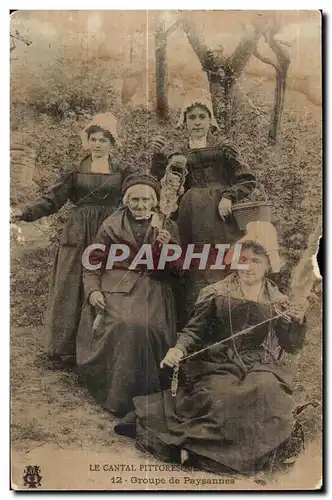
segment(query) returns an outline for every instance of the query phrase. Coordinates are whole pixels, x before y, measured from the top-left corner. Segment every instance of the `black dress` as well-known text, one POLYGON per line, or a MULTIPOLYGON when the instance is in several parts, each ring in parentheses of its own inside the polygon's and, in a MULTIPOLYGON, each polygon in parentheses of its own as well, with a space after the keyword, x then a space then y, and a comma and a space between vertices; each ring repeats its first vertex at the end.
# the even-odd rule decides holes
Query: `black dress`
MULTIPOLYGON (((286 352, 295 353, 303 346, 306 326, 295 322, 289 322, 281 317, 258 327, 243 336, 215 347, 196 357, 180 363, 180 382, 176 397, 172 399, 171 390, 145 397, 139 397, 134 400, 136 416, 136 437, 138 446, 167 461, 179 460, 181 448, 193 453, 199 466, 215 472, 232 471, 251 473, 261 468, 271 454, 290 437, 294 427, 293 411, 295 404, 292 394, 291 374, 278 357, 278 350, 275 345, 276 341, 286 352)), ((266 281, 264 296, 259 303, 246 301, 240 295, 236 275, 231 275, 224 280, 203 289, 197 303, 193 317, 181 333, 176 344, 187 355, 243 329, 272 317, 286 307, 287 301, 274 285, 266 281)), ((115 429, 119 433, 133 435, 133 427, 128 417, 126 422, 120 422, 115 429)))
MULTIPOLYGON (((103 407, 118 414, 124 415, 133 408, 133 397, 152 393, 168 386, 169 380, 159 368, 165 352, 176 342, 175 309, 173 294, 168 282, 169 269, 157 271, 147 269, 143 263, 134 270, 129 268, 142 244, 150 244, 154 249, 157 232, 152 223, 152 219, 144 221, 135 221, 127 208, 116 211, 104 221, 95 239, 95 243, 102 244, 107 248, 114 244, 127 245, 130 249, 130 256, 124 261, 116 262, 112 269, 103 269, 83 272, 83 280, 87 299, 93 291, 102 291, 106 306, 98 327, 93 332, 91 327, 96 311, 87 303, 83 309, 77 336, 77 363, 80 371, 85 377, 90 392, 103 407)), ((167 220, 165 228, 171 233, 171 242, 179 244, 176 223, 167 220)), ((103 262, 102 252, 95 260, 103 262)))
POLYGON ((109 160, 110 174, 91 173, 91 157, 87 156, 80 164, 78 169, 73 169, 64 175, 62 179, 45 193, 39 201, 25 208, 22 219, 29 222, 56 213, 69 199, 75 206, 71 210, 69 219, 60 237, 51 280, 48 306, 45 319, 45 351, 50 354, 75 356, 76 344, 76 334, 80 319, 84 298, 82 279, 82 267, 81 260, 84 249, 91 244, 101 224, 121 204, 121 187, 123 178, 126 172, 121 172, 120 168, 109 160))
MULTIPOLYGON (((219 215, 218 206, 221 199, 226 198, 231 200, 233 204, 242 200, 252 192, 255 187, 255 178, 247 166, 240 161, 238 153, 232 146, 225 144, 198 149, 190 149, 188 143, 181 146, 177 146, 171 154, 180 154, 186 156, 188 173, 184 187, 185 191, 180 201, 178 213, 176 219, 178 226, 182 245, 195 244, 195 250, 200 251, 205 243, 213 244, 217 243, 230 244, 238 240, 243 234, 239 229, 234 216, 230 214, 224 222, 219 215)), ((204 286, 222 279, 227 275, 227 271, 220 270, 198 270, 196 266, 191 269, 186 278, 185 289, 183 296, 181 310, 186 312, 181 321, 182 325, 187 321, 199 292, 204 286)), ((163 178, 170 154, 167 159, 163 154, 155 154, 152 160, 151 173, 159 179, 163 178)))

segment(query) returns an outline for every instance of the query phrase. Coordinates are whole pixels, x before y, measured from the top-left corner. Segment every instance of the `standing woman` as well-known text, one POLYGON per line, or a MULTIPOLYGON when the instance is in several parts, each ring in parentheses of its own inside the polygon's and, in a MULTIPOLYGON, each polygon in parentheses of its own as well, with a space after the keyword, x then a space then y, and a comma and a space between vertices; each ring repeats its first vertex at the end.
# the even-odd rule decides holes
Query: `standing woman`
MULTIPOLYGON (((184 155, 187 160, 186 166, 188 173, 184 187, 185 191, 180 202, 177 220, 182 245, 195 244, 195 251, 200 251, 205 243, 215 244, 219 243, 230 244, 238 240, 241 234, 232 213, 232 205, 248 196, 255 187, 255 178, 247 167, 240 161, 237 151, 232 147, 215 140, 213 133, 219 130, 213 111, 211 100, 206 94, 199 93, 186 98, 180 117, 178 127, 186 127, 187 135, 182 145, 177 146, 171 155, 165 156, 166 140, 158 135, 153 141, 155 153, 152 160, 151 173, 159 179, 163 178, 169 160, 172 155, 172 164, 176 167, 177 161, 176 155, 184 155)), ((187 301, 186 309, 191 310, 201 287, 221 279, 226 275, 218 271, 211 271, 191 269, 188 276, 186 297, 187 301)))
POLYGON ((90 152, 80 163, 79 167, 71 169, 58 183, 54 185, 35 203, 15 212, 13 220, 31 222, 55 213, 69 200, 75 205, 70 214, 69 219, 60 237, 59 244, 54 266, 45 321, 44 349, 51 358, 61 361, 65 357, 74 362, 76 345, 76 334, 80 319, 84 298, 82 280, 82 265, 81 260, 83 251, 93 240, 102 222, 117 208, 121 201, 121 189, 123 174, 112 158, 112 150, 119 142, 116 130, 116 119, 112 113, 97 114, 82 132, 82 146, 90 152))

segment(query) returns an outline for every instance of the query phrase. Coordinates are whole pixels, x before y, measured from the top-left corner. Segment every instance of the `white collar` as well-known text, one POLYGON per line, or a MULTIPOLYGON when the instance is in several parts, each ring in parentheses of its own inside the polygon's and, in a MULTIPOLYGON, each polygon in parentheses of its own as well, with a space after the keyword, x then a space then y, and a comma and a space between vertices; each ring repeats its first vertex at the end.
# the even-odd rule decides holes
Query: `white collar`
POLYGON ((190 149, 197 149, 206 148, 207 146, 207 138, 205 137, 200 138, 202 139, 195 139, 189 138, 189 145, 190 149))
POLYGON ((100 158, 92 158, 91 163, 91 171, 97 173, 109 173, 109 155, 106 155, 100 158))
POLYGON ((146 220, 150 219, 150 218, 152 214, 151 213, 145 216, 139 217, 134 217, 133 215, 134 220, 146 220))
POLYGON ((128 209, 129 210, 131 217, 135 220, 139 220, 137 221, 143 220, 147 220, 151 218, 153 216, 154 212, 152 211, 150 211, 147 215, 139 217, 135 217, 130 211, 128 207, 128 209))

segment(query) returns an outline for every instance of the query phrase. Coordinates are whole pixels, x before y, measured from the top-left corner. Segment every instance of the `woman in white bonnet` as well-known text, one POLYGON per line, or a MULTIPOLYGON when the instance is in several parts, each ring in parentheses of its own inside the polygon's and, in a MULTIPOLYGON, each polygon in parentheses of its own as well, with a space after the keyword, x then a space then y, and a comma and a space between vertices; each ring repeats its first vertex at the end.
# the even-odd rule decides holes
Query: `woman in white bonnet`
POLYGON ((159 365, 167 349, 171 347, 176 340, 175 317, 175 304, 169 281, 173 273, 177 274, 175 261, 162 270, 154 270, 142 262, 134 264, 139 251, 146 245, 150 246, 152 260, 158 261, 163 244, 179 244, 177 227, 173 220, 166 220, 162 229, 158 224, 159 216, 157 209, 159 193, 159 183, 153 176, 138 171, 126 178, 123 184, 123 206, 104 221, 93 243, 104 246, 102 251, 100 246, 90 253, 89 261, 95 269, 83 269, 83 279, 87 302, 83 310, 77 336, 77 364, 90 392, 103 407, 117 416, 122 416, 133 409, 132 399, 139 395, 157 392, 168 386, 168 375, 161 372, 159 365), (110 248, 119 245, 128 249, 128 256, 123 260, 116 261, 109 265, 110 248), (96 316, 93 331, 89 326, 96 316))
MULTIPOLYGON (((181 167, 181 159, 179 155, 186 157, 186 166, 188 173, 184 187, 184 194, 181 199, 177 219, 182 245, 195 244, 195 251, 201 251, 204 244, 232 244, 242 235, 232 214, 232 205, 242 200, 251 193, 255 186, 255 178, 251 173, 248 167, 242 163, 235 148, 223 142, 218 132, 219 128, 214 115, 211 100, 208 93, 198 89, 187 94, 180 116, 178 127, 186 127, 183 143, 178 145, 166 154, 167 143, 165 138, 158 136, 153 139, 154 154, 151 167, 151 173, 161 180, 164 176, 169 162, 176 168, 181 167)), ((200 289, 211 282, 222 279, 223 275, 220 271, 208 271, 191 269, 188 278, 186 296, 186 306, 181 305, 181 309, 190 312, 200 289)))
POLYGON ((119 143, 116 127, 116 117, 111 113, 97 114, 83 131, 81 137, 83 146, 88 152, 77 168, 70 169, 61 180, 44 193, 38 201, 15 212, 13 219, 31 222, 57 212, 68 200, 74 204, 67 223, 60 237, 51 283, 48 307, 45 320, 45 351, 53 360, 63 364, 64 358, 72 364, 75 360, 76 334, 79 323, 83 301, 82 270, 81 257, 84 250, 93 240, 101 224, 121 204, 121 189, 123 174, 113 159, 113 150, 119 143))
MULTIPOLYGON (((166 353, 161 365, 165 367, 179 366, 179 388, 134 399, 135 413, 131 413, 115 427, 115 432, 129 436, 136 436, 136 444, 141 450, 148 451, 161 460, 179 462, 219 474, 254 474, 261 470, 271 470, 272 464, 281 466, 283 459, 294 457, 302 450, 293 438, 296 430, 294 416, 296 404, 293 392, 292 362, 285 364, 281 358, 282 350, 294 355, 302 349, 307 329, 305 317, 306 303, 298 303, 291 294, 283 295, 267 277, 269 272, 279 273, 280 263, 276 230, 270 223, 257 221, 247 224, 247 234, 237 242, 241 245, 239 261, 242 266, 223 280, 201 289, 193 314, 188 323, 178 335, 175 345, 166 353), (235 338, 235 333, 242 331, 246 333, 235 338)), ((224 260, 231 262, 233 249, 232 247, 224 260)))

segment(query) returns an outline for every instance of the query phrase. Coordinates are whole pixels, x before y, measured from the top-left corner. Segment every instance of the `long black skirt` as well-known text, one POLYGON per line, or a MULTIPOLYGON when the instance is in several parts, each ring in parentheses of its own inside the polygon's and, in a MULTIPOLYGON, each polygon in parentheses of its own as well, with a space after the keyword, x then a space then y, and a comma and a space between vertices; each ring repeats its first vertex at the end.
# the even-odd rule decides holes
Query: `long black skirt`
POLYGON ((83 311, 77 338, 77 363, 81 373, 84 377, 91 393, 104 408, 122 416, 134 408, 133 398, 140 395, 150 394, 163 389, 169 384, 169 380, 160 369, 160 362, 164 357, 167 351, 176 342, 176 324, 174 300, 170 286, 146 276, 137 282, 133 291, 128 295, 121 293, 105 293, 106 310, 101 323, 95 332, 91 330, 91 319, 95 313, 91 306, 86 305, 83 311))
MULTIPOLYGON (((136 417, 135 432, 138 446, 150 452, 162 460, 172 461, 179 457, 180 450, 184 449, 194 454, 203 467, 215 472, 235 471, 243 473, 255 472, 270 454, 290 438, 294 427, 294 402, 291 388, 278 370, 274 371, 266 365, 256 365, 246 376, 235 364, 229 363, 219 367, 208 366, 205 374, 190 384, 180 386, 176 398, 172 398, 171 391, 166 391, 145 397, 139 397, 134 400, 136 417)), ((115 428, 116 432, 134 435, 133 422, 119 423, 115 428)))

